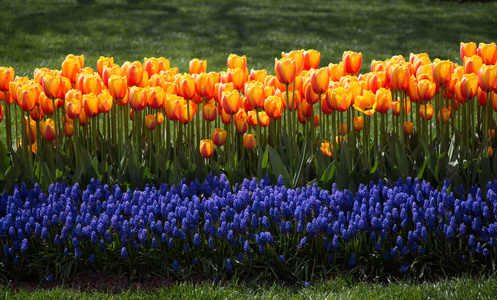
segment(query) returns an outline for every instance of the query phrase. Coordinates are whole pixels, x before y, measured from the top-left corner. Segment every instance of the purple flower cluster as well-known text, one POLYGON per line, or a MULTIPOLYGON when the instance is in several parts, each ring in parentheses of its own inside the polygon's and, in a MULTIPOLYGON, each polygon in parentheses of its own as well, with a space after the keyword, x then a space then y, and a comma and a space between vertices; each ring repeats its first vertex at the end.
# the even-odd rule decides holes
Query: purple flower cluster
POLYGON ((146 187, 143 191, 123 191, 119 186, 109 187, 94 179, 83 191, 78 184, 71 187, 62 182, 51 186, 46 194, 38 185, 31 189, 16 186, 12 194, 5 192, 0 197, 0 242, 4 250, 0 253, 0 264, 14 264, 31 252, 39 251, 41 247, 61 249, 65 256, 73 254, 75 258, 102 264, 100 256, 107 252, 112 252, 123 261, 128 261, 145 250, 163 254, 174 272, 178 272, 183 266, 200 263, 202 255, 207 256, 217 249, 223 249, 222 253, 234 253, 231 257, 222 257, 228 271, 233 271, 244 257, 267 257, 273 255, 276 263, 286 263, 294 255, 321 257, 323 262, 353 266, 361 263, 361 256, 376 253, 384 260, 407 259, 423 255, 427 249, 443 251, 444 247, 453 247, 451 259, 463 263, 469 256, 489 260, 494 255, 497 235, 497 181, 488 184, 484 199, 482 191, 475 186, 466 194, 462 188, 457 192, 463 195, 456 199, 447 182, 440 191, 428 183, 408 178, 405 183, 400 180, 392 185, 384 183, 361 185, 355 196, 348 190, 340 191, 334 186, 329 190, 323 190, 314 185, 296 189, 285 189, 280 179, 278 185, 271 185, 268 178, 260 180, 246 180, 232 188, 224 175, 217 177, 209 175, 205 182, 182 183, 177 186, 146 187))

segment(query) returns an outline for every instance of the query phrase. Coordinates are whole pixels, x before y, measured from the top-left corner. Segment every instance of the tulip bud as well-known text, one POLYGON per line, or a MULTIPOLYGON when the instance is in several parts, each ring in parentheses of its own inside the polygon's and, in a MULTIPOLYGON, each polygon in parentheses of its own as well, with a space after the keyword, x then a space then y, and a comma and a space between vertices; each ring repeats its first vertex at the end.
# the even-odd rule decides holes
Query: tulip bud
POLYGON ((212 140, 208 139, 202 139, 200 143, 199 150, 203 158, 208 158, 212 156, 214 152, 214 144, 212 140))
POLYGON ((243 137, 244 146, 247 150, 251 150, 255 147, 256 141, 255 143, 255 138, 253 134, 248 134, 243 137))
POLYGON ((403 126, 403 130, 405 135, 410 135, 412 134, 414 129, 413 127, 413 123, 411 122, 405 121, 407 122, 404 122, 403 126))
POLYGON ((362 130, 364 126, 364 122, 362 116, 357 116, 359 117, 354 117, 354 130, 356 131, 360 131, 362 130))

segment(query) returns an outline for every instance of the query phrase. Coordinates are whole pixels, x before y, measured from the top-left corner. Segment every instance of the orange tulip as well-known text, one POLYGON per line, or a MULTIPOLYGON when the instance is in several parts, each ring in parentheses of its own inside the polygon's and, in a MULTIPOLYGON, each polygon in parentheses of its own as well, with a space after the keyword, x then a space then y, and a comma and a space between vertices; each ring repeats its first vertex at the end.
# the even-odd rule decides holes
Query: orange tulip
POLYGON ((339 124, 338 130, 338 134, 341 135, 346 135, 347 133, 347 124, 339 124))
POLYGON ((418 91, 418 95, 421 100, 426 101, 432 100, 434 96, 436 91, 436 85, 435 83, 431 81, 426 79, 421 79, 423 80, 418 81, 418 87, 417 85, 418 91))
POLYGON ((287 85, 293 83, 297 74, 297 70, 295 61, 294 61, 289 58, 283 58, 279 60, 275 59, 275 71, 278 81, 285 85, 287 85))
POLYGON ((150 114, 145 117, 145 127, 149 130, 154 130, 156 126, 156 116, 152 114, 150 114))
POLYGON ((197 104, 191 101, 189 101, 183 100, 182 102, 181 100, 180 113, 180 120, 179 118, 180 123, 184 124, 191 123, 195 114, 197 110, 197 104), (188 109, 189 111, 189 117, 188 114, 188 109))
POLYGON ((65 117, 64 128, 64 133, 66 137, 70 137, 74 135, 74 124, 73 120, 67 117, 66 119, 65 117))
POLYGON ((231 115, 226 113, 224 109, 220 109, 220 112, 221 120, 223 123, 224 124, 231 124, 232 120, 231 115))
POLYGON ((25 131, 27 139, 29 144, 32 144, 36 142, 37 134, 36 122, 30 116, 29 119, 26 117, 24 117, 25 123, 25 131), (31 133, 29 136, 29 132, 31 133), (29 122, 29 126, 28 124, 29 122))
POLYGON ((412 64, 413 70, 412 69, 413 73, 410 75, 416 74, 418 70, 421 66, 427 65, 431 65, 431 61, 427 53, 413 54, 411 52, 410 59, 410 63, 412 64))
POLYGON ((319 66, 321 56, 320 52, 311 49, 311 50, 304 51, 303 57, 304 65, 304 70, 317 69, 319 66))
POLYGON ((473 73, 477 75, 479 70, 481 67, 483 63, 482 59, 481 57, 477 55, 474 55, 470 57, 464 57, 464 61, 463 59, 464 65, 464 69, 465 73, 473 73))
POLYGON ((330 114, 333 112, 333 108, 332 110, 330 106, 329 108, 328 102, 326 101, 326 97, 322 97, 320 102, 321 110, 324 114, 330 114))
POLYGON ((41 121, 40 124, 40 129, 42 137, 49 142, 54 140, 56 136, 55 125, 54 121, 51 119, 49 118, 44 121, 41 121))
POLYGON ((98 99, 96 95, 92 93, 89 94, 87 94, 83 95, 83 105, 85 113, 88 117, 93 117, 99 114, 99 103, 98 99))
POLYGON ((145 57, 143 67, 144 65, 144 69, 149 74, 147 75, 152 76, 161 72, 161 71, 165 71, 169 69, 170 67, 170 62, 169 60, 162 57, 158 58, 152 57, 150 58, 146 58, 145 57))
POLYGON ((406 91, 408 89, 410 81, 411 74, 410 73, 409 65, 406 63, 397 63, 391 67, 389 76, 391 85, 393 89, 402 91, 406 91))
POLYGON ((385 62, 383 61, 372 60, 370 67, 370 71, 373 72, 385 72, 386 66, 385 67, 385 62))
POLYGON ((482 65, 482 66, 479 71, 478 76, 478 81, 480 89, 485 92, 489 92, 493 90, 497 93, 497 66, 482 65))
POLYGON ((53 103, 52 99, 50 99, 44 94, 46 93, 41 93, 39 97, 39 104, 44 113, 47 114, 52 115, 54 110, 53 103))
POLYGON ((151 76, 148 81, 148 86, 151 87, 159 87, 163 89, 166 84, 166 79, 164 75, 160 74, 155 74, 151 76))
POLYGON ((92 74, 80 74, 77 81, 77 88, 83 92, 84 94, 88 94, 93 93, 96 95, 98 95, 102 92, 102 88, 103 82, 100 76, 92 74))
POLYGON ((60 76, 46 76, 41 79, 41 84, 45 93, 47 97, 52 98, 64 98, 67 91, 71 89, 71 84, 68 78, 60 76))
POLYGON ((478 49, 477 48, 477 53, 482 59, 483 64, 489 65, 493 65, 496 64, 497 60, 497 46, 494 42, 490 44, 480 43, 478 49))
POLYGON ((435 83, 440 86, 445 86, 450 82, 452 73, 454 68, 452 62, 449 60, 445 60, 435 59, 432 65, 432 75, 435 83))
POLYGON ((27 112, 31 111, 35 106, 37 102, 39 95, 34 85, 25 85, 18 89, 18 102, 21 109, 27 112))
POLYGON ((263 84, 258 81, 245 85, 245 94, 251 106, 255 109, 262 108, 264 105, 264 99, 265 101, 264 92, 264 88, 263 84))
MULTIPOLYGON (((392 113, 397 116, 400 115, 401 104, 400 101, 393 101, 392 104, 392 113)), ((411 104, 409 100, 407 98, 404 104, 404 115, 410 114, 409 113, 411 109, 411 104)))
MULTIPOLYGON (((242 134, 246 133, 248 129, 247 117, 237 117, 238 114, 235 114, 234 120, 237 133, 242 134)), ((239 112, 241 112, 240 110, 239 112)))
POLYGON ((476 96, 478 91, 478 76, 473 73, 469 73, 471 74, 465 74, 461 80, 460 87, 460 92, 463 99, 468 99, 472 98, 476 96))
POLYGON ((109 92, 106 89, 104 92, 97 96, 98 98, 99 112, 103 113, 107 113, 111 110, 113 102, 113 99, 109 92))
POLYGON ((283 113, 283 106, 281 98, 277 96, 271 96, 266 99, 266 100, 264 104, 264 110, 269 117, 273 119, 280 119, 283 113))
POLYGON ((313 123, 315 127, 318 127, 320 124, 320 116, 319 114, 315 114, 313 120, 314 122, 313 123))
POLYGON ((75 100, 67 101, 65 103, 65 111, 69 118, 74 119, 78 118, 81 112, 82 104, 81 106, 81 101, 78 99, 75 100))
POLYGON ((227 76, 227 80, 228 82, 232 82, 234 85, 235 89, 240 90, 244 89, 245 82, 248 75, 247 73, 248 73, 247 69, 242 69, 236 68, 238 69, 228 69, 227 76))
POLYGON ((196 91, 198 95, 205 99, 211 99, 214 97, 215 87, 215 80, 212 75, 206 74, 207 73, 202 73, 195 78, 196 91))
POLYGON ((286 53, 282 52, 282 58, 286 58, 290 59, 294 61, 296 66, 296 75, 301 73, 303 71, 304 67, 304 50, 293 50, 292 52, 286 53))
POLYGON ((112 75, 109 79, 108 82, 108 89, 111 95, 114 99, 123 99, 126 95, 128 93, 127 80, 125 76, 112 75))
POLYGON ((328 90, 326 94, 326 99, 328 106, 335 110, 337 110, 341 112, 344 112, 350 107, 352 99, 352 94, 346 89, 342 87, 338 87, 338 88, 328 90))
POLYGON ((258 81, 262 83, 264 83, 265 78, 269 75, 265 69, 261 70, 257 70, 251 69, 250 76, 250 80, 253 81, 258 81))
POLYGON ((360 52, 358 53, 350 51, 345 51, 342 57, 342 59, 344 66, 345 72, 349 74, 357 74, 361 68, 362 64, 362 53, 360 52))
POLYGON ((248 134, 243 137, 244 146, 247 150, 251 150, 255 147, 256 141, 255 143, 255 138, 253 134, 248 134))
POLYGON ((216 106, 214 102, 209 102, 208 104, 204 105, 203 111, 203 115, 204 119, 211 122, 214 121, 217 115, 217 110, 216 106))
POLYGON ((147 103, 151 108, 156 109, 162 108, 166 97, 166 95, 162 88, 158 87, 154 87, 156 88, 148 88, 147 91, 147 103))
POLYGON ((358 117, 354 117, 354 130, 356 131, 360 131, 362 130, 364 126, 364 122, 362 116, 356 116, 358 117))
POLYGON ((345 77, 345 71, 344 64, 342 63, 336 64, 330 63, 327 68, 329 74, 330 80, 335 81, 339 81, 344 75, 345 77))
POLYGON ((258 113, 259 117, 259 122, 261 127, 265 127, 269 126, 270 122, 270 118, 269 117, 265 111, 262 111, 258 113))
MULTIPOLYGON (((320 96, 313 91, 310 79, 307 79, 303 86, 304 97, 307 103, 312 104, 314 104, 318 102, 320 98, 320 96)), ((283 100, 286 101, 286 98, 283 100)))
POLYGON ((206 60, 200 60, 196 58, 195 58, 191 60, 189 64, 189 69, 190 75, 195 74, 205 73, 206 72, 207 62, 206 60))
POLYGON ((78 75, 84 67, 84 57, 83 55, 79 56, 75 56, 71 54, 69 54, 66 58, 62 64, 62 76, 63 76, 69 79, 71 83, 75 84, 78 76, 78 75))
POLYGON ((180 119, 181 109, 181 102, 185 100, 181 97, 176 95, 168 95, 166 98, 164 105, 165 107, 166 114, 170 120, 175 121, 179 120, 180 119))
POLYGON ((392 96, 390 91, 384 88, 380 88, 375 94, 377 106, 376 107, 376 111, 383 114, 388 112, 390 109, 392 101, 392 96))
POLYGON ((493 148, 490 146, 487 147, 488 151, 487 149, 488 153, 488 157, 492 157, 493 155, 493 148))
POLYGON ((410 100, 415 103, 420 101, 419 95, 418 92, 418 82, 415 76, 413 75, 411 75, 411 77, 409 81, 408 94, 410 100))
POLYGON ((238 68, 243 70, 247 68, 247 62, 246 57, 245 55, 241 57, 235 54, 230 54, 227 60, 227 63, 228 69, 234 69, 238 68))
POLYGON ((38 106, 36 106, 33 110, 29 111, 31 112, 29 113, 31 118, 36 121, 39 121, 43 119, 45 115, 44 111, 38 106))
POLYGON ((425 112, 425 105, 421 105, 419 111, 419 113, 422 119, 425 120, 431 120, 432 117, 434 112, 433 105, 429 104, 426 104, 426 115, 425 112))
POLYGON ((376 98, 375 94, 371 91, 367 90, 365 90, 362 95, 356 96, 355 103, 354 101, 353 107, 360 112, 361 112, 366 115, 369 116, 373 115, 376 111, 377 101, 376 103, 376 98))
POLYGON ((221 146, 225 143, 227 138, 227 131, 219 128, 215 128, 213 131, 212 135, 212 139, 213 143, 217 146, 221 146))
POLYGON ((15 72, 13 68, 11 67, 8 68, 4 67, 0 67, 0 91, 4 91, 3 92, 10 90, 9 89, 10 84, 13 80, 15 72))
POLYGON ((227 114, 232 115, 236 113, 237 113, 240 108, 241 102, 240 93, 236 90, 228 92, 223 92, 221 99, 223 109, 224 109, 227 114))
POLYGON ((196 86, 195 79, 188 75, 186 75, 181 78, 180 77, 179 85, 179 89, 181 96, 187 100, 193 99, 196 93, 196 86))
POLYGON ((129 93, 129 102, 131 109, 139 111, 143 110, 146 107, 147 103, 147 90, 139 87, 134 86, 130 88, 129 93))
POLYGON ((472 42, 466 43, 461 42, 460 45, 460 52, 461 58, 464 62, 464 57, 470 57, 477 54, 477 47, 476 43, 472 42))
MULTIPOLYGON (((120 66, 118 65, 114 65, 104 68, 104 69, 101 76, 103 82, 106 87, 109 88, 109 81, 111 77, 115 75, 116 76, 121 77, 122 75, 122 71, 120 66)), ((126 82, 127 84, 127 80, 125 77, 126 82)))
MULTIPOLYGON (((497 93, 492 93, 490 97, 491 97, 490 101, 492 101, 493 108, 497 113, 497 93)), ((486 96, 486 95, 483 91, 482 94, 486 96)))
POLYGON ((325 93, 328 89, 329 83, 329 76, 328 72, 326 68, 322 68, 310 74, 310 81, 312 89, 316 94, 321 94, 325 93))
POLYGON ((97 61, 97 70, 98 74, 102 77, 103 73, 103 70, 106 68, 114 66, 114 59, 112 56, 111 58, 100 56, 100 57, 97 61))
MULTIPOLYGON (((288 101, 290 106, 290 110, 297 110, 301 103, 301 101, 302 101, 299 93, 295 92, 296 93, 289 93, 288 96, 288 101)), ((288 109, 287 104, 287 95, 286 91, 281 93, 281 97, 283 106, 285 109, 288 109)))
POLYGON ((441 122, 444 124, 448 122, 451 116, 451 114, 450 110, 444 107, 438 112, 438 116, 439 122, 441 118, 441 122))
POLYGON ((322 144, 321 142, 321 147, 320 149, 322 154, 327 157, 331 157, 333 152, 333 145, 331 144, 326 140, 324 140, 322 144))
POLYGON ((141 62, 137 61, 132 62, 126 61, 122 66, 122 74, 126 77, 128 86, 138 86, 143 82, 141 81, 145 79, 148 83, 148 73, 146 73, 143 69, 141 62))
POLYGON ((200 141, 200 143, 199 150, 203 158, 208 158, 212 156, 214 152, 214 144, 212 140, 208 139, 204 139, 200 141))
POLYGON ((412 134, 414 130, 413 123, 411 122, 405 121, 403 125, 403 130, 405 135, 410 135, 412 134))
POLYGON ((418 82, 424 79, 426 79, 432 81, 433 81, 432 68, 432 64, 428 64, 430 65, 423 65, 418 68, 416 72, 416 78, 418 81, 418 82))
POLYGON ((373 72, 366 74, 365 79, 366 84, 365 89, 369 90, 374 93, 380 88, 385 87, 386 81, 387 83, 386 77, 386 73, 384 72, 373 72))

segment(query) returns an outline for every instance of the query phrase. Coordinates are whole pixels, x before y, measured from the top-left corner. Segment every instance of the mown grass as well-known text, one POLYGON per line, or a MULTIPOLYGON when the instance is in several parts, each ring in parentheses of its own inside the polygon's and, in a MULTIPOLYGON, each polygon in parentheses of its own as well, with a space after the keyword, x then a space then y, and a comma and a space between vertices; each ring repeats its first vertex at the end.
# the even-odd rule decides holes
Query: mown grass
POLYGON ((114 57, 116 63, 121 64, 125 61, 141 60, 145 57, 165 57, 171 59, 171 65, 179 67, 181 72, 187 72, 189 61, 195 57, 208 60, 208 70, 215 71, 226 69, 226 58, 231 53, 247 55, 249 69, 266 68, 270 73, 274 73, 274 58, 280 56, 282 51, 290 51, 294 49, 316 49, 322 53, 321 65, 340 61, 345 50, 361 51, 364 55, 362 72, 368 71, 371 59, 382 60, 398 54, 408 57, 410 53, 426 52, 433 58, 449 59, 460 63, 459 46, 460 41, 491 42, 496 40, 495 29, 497 25, 494 13, 497 9, 497 2, 475 3, 395 0, 391 1, 376 0, 350 1, 269 1, 265 0, 243 1, 200 0, 188 1, 171 0, 167 1, 149 0, 138 1, 110 0, 98 0, 92 5, 81 5, 75 0, 31 0, 15 1, 1 0, 0 66, 13 66, 17 75, 30 76, 35 68, 46 67, 53 69, 61 69, 61 63, 67 54, 85 54, 87 65, 96 69, 96 61, 100 55, 114 57))
POLYGON ((97 292, 82 292, 59 288, 50 290, 44 290, 30 291, 26 290, 14 291, 8 288, 0 290, 0 296, 9 299, 139 299, 268 299, 448 299, 452 300, 459 299, 493 299, 497 291, 497 282, 496 278, 477 279, 466 277, 467 278, 454 279, 436 282, 428 282, 416 284, 406 281, 387 284, 357 282, 353 282, 342 279, 315 284, 311 284, 307 287, 289 287, 277 285, 252 289, 236 284, 230 284, 217 286, 210 284, 195 285, 188 283, 175 284, 171 287, 150 291, 126 291, 116 294, 97 292))

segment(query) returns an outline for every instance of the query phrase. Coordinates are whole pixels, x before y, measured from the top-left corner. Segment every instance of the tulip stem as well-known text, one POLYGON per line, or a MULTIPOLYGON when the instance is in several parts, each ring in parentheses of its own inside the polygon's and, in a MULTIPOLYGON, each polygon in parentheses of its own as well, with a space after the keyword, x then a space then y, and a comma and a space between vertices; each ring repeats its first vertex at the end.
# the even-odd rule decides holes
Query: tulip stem
POLYGON ((155 154, 155 173, 158 178, 159 176, 158 171, 159 159, 160 141, 160 129, 158 119, 158 110, 156 113, 156 129, 155 127, 156 133, 155 154))

